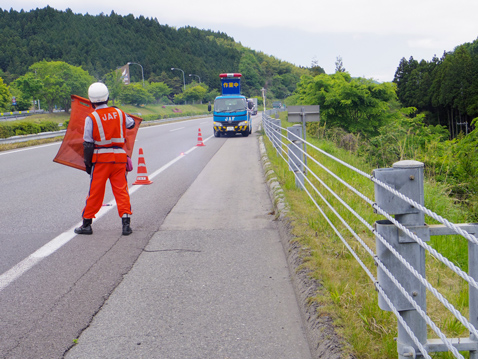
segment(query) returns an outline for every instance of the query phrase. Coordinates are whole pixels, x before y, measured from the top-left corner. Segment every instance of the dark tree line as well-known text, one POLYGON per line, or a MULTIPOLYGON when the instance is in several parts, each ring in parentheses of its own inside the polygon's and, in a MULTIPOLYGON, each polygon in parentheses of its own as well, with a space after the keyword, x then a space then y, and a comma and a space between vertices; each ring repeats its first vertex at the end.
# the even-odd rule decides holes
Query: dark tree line
POLYGON ((449 130, 451 138, 455 138, 460 132, 469 133, 472 128, 472 120, 478 116, 478 39, 472 43, 468 43, 458 46, 451 52, 445 52, 441 58, 434 56, 431 61, 422 60, 419 62, 412 57, 408 60, 402 58, 395 74, 394 81, 397 86, 397 96, 404 107, 416 107, 418 111, 426 114, 426 121, 433 125, 445 125, 449 130))
MULTIPOLYGON (((161 81, 167 83, 176 93, 180 92, 183 84, 181 71, 171 71, 171 67, 184 69, 187 84, 192 78, 188 74, 196 74, 211 89, 220 89, 219 73, 244 71, 243 89, 248 91, 247 96, 260 96, 260 89, 265 86, 275 97, 284 97, 292 92, 301 75, 308 70, 293 65, 256 51, 246 48, 235 42, 233 38, 224 33, 187 27, 177 29, 159 23, 157 19, 141 17, 136 18, 132 15, 122 16, 112 12, 108 15, 101 14, 97 16, 76 14, 69 9, 60 12, 48 6, 28 12, 0 9, 0 69, 0 74, 7 83, 26 73, 32 64, 42 61, 62 61, 75 66, 79 66, 97 79, 101 79, 108 73, 129 62, 136 62, 143 66, 145 80, 152 82, 161 81)), ((140 66, 130 66, 132 81, 141 81, 142 74, 140 66)))

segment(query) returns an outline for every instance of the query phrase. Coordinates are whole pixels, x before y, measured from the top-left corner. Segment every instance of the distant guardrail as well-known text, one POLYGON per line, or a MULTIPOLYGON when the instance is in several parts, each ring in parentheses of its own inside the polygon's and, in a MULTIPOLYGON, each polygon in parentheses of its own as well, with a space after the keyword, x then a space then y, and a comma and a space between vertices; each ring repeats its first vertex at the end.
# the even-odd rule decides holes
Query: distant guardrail
MULTIPOLYGON (((28 141, 35 140, 64 136, 67 130, 61 130, 59 131, 46 132, 35 134, 25 135, 13 136, 6 138, 0 138, 0 144, 6 144, 24 142, 28 141)), ((166 122, 172 122, 194 118, 206 117, 211 116, 208 114, 206 115, 187 116, 181 117, 176 117, 161 119, 150 121, 145 121, 144 124, 158 124, 166 122)))
POLYGON ((46 132, 35 134, 26 135, 12 136, 4 139, 0 139, 0 144, 6 144, 23 142, 42 139, 51 138, 62 136, 64 136, 66 132, 66 130, 59 130, 61 131, 46 132))
POLYGON ((0 120, 6 120, 20 116, 20 117, 25 116, 27 116, 35 114, 41 114, 45 113, 45 110, 28 110, 24 111, 20 111, 4 112, 0 112, 0 120))

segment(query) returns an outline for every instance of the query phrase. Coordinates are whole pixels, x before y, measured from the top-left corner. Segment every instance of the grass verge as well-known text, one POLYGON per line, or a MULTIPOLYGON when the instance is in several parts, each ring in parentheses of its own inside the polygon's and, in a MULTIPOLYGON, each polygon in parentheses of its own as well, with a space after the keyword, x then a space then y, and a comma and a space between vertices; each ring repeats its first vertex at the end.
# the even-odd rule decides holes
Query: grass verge
POLYGON ((63 136, 59 136, 61 137, 56 137, 43 139, 20 142, 5 144, 0 144, 0 152, 3 151, 13 150, 15 149, 28 147, 40 145, 50 143, 63 141, 63 136))

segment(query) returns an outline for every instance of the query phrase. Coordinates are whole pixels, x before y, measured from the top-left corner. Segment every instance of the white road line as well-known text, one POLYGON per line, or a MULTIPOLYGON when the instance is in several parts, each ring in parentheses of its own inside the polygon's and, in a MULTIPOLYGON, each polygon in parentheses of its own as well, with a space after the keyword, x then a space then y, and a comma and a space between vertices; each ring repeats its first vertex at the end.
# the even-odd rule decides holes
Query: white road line
MULTIPOLYGON (((23 260, 7 271, 0 275, 0 292, 26 272, 37 264, 42 260, 55 252, 77 235, 73 232, 75 227, 81 226, 82 222, 80 222, 71 228, 50 241, 23 260)), ((151 174, 149 177, 151 179, 155 177, 198 147, 195 146, 172 160, 151 174)), ((107 204, 107 206, 102 207, 96 216, 96 219, 99 219, 115 207, 116 203, 114 199, 107 204)), ((143 186, 139 185, 136 185, 129 188, 130 195, 138 190, 143 186)), ((210 136, 202 142, 206 142, 214 136, 210 136)))
POLYGON ((182 128, 178 128, 170 130, 170 132, 172 132, 186 128, 184 127, 180 127, 182 128))
POLYGON ((60 145, 62 143, 60 142, 55 142, 53 143, 35 146, 27 147, 19 149, 14 150, 2 151, 0 152, 0 156, 3 155, 9 154, 26 151, 40 148, 45 147, 56 145, 60 145))

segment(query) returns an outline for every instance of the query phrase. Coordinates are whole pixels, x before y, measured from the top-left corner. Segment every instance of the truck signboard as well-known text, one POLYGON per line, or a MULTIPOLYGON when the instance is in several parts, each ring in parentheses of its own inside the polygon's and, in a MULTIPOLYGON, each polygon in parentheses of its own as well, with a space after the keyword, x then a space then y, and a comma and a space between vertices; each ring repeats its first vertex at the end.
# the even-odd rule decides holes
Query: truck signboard
POLYGON ((240 79, 230 79, 226 80, 222 80, 222 94, 225 95, 236 95, 240 94, 240 79))
POLYGON ((243 74, 237 73, 224 73, 219 75, 219 76, 221 80, 221 85, 222 95, 241 95, 240 80, 243 74))

